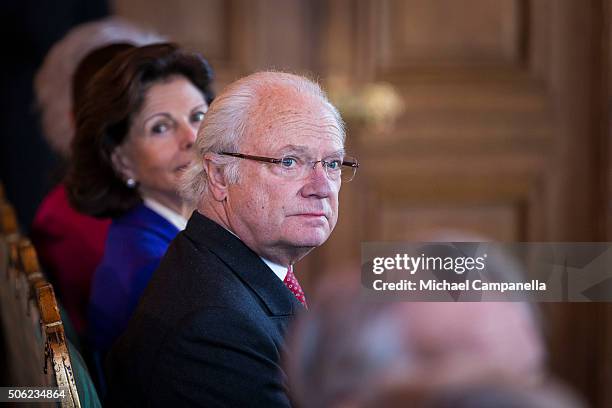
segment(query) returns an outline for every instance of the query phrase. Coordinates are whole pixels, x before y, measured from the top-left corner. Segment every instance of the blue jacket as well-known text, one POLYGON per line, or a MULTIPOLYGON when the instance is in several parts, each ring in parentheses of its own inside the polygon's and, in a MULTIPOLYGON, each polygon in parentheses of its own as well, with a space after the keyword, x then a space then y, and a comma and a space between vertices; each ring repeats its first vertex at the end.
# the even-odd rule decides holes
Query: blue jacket
POLYGON ((128 321, 136 307, 140 297, 171 241, 178 234, 178 229, 167 220, 144 205, 141 204, 113 221, 109 229, 103 258, 94 275, 89 306, 89 319, 88 336, 94 349, 104 355, 127 326, 128 321))

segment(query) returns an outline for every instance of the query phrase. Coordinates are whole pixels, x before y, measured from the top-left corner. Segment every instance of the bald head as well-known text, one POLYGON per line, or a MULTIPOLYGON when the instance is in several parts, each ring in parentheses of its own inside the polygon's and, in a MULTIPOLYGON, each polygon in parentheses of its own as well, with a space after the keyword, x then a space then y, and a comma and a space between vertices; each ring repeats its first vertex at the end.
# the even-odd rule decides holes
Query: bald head
MULTIPOLYGON (((202 164, 203 157, 208 153, 217 153, 223 151, 239 151, 246 138, 250 136, 259 134, 279 119, 279 107, 285 109, 289 114, 292 106, 295 114, 318 108, 333 121, 340 141, 344 145, 345 135, 344 124, 338 111, 330 102, 325 93, 318 84, 304 77, 289 73, 265 71, 252 74, 236 81, 227 86, 211 105, 199 130, 194 151, 196 158, 189 169, 184 173, 182 195, 191 202, 198 203, 207 192, 208 178, 202 164)), ((222 166, 229 181, 234 183, 238 180, 240 163, 230 158, 220 156, 213 158, 222 166)))

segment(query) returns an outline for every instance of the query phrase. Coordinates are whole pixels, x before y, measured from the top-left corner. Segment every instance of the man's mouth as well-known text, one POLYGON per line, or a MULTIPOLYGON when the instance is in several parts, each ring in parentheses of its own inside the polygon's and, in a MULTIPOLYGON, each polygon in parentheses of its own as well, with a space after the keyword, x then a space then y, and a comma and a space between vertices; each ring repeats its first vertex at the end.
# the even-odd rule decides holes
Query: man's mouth
POLYGON ((307 212, 303 213, 298 213, 293 215, 293 216, 302 217, 308 219, 312 219, 323 218, 327 219, 328 218, 326 213, 324 212, 307 212))

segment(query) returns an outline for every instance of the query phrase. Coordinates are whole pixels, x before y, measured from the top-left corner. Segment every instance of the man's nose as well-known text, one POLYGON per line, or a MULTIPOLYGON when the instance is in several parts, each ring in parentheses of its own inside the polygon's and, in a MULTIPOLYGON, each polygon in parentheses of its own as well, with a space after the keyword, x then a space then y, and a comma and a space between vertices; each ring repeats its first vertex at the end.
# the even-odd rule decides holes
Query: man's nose
POLYGON ((305 178, 306 183, 302 189, 302 195, 306 197, 313 196, 324 198, 329 196, 333 191, 332 181, 327 174, 321 162, 319 162, 314 164, 314 168, 310 168, 306 180, 305 178))

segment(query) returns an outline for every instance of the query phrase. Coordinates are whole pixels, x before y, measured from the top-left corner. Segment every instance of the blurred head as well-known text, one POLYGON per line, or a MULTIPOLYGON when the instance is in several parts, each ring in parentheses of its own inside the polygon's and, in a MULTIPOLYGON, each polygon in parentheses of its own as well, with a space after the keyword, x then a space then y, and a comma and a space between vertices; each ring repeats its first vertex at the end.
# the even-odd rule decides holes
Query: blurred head
POLYGON ((375 408, 379 407, 394 408, 412 407, 417 408, 581 408, 585 407, 584 403, 565 387, 559 384, 552 382, 535 386, 519 386, 505 383, 490 378, 474 384, 460 386, 452 385, 427 388, 418 388, 397 386, 391 389, 383 390, 369 399, 355 406, 362 408, 375 408))
POLYGON ((212 105, 199 132, 195 151, 198 157, 185 176, 184 193, 197 203, 199 211, 236 234, 244 243, 261 256, 283 265, 295 262, 326 240, 335 226, 338 214, 338 195, 341 184, 340 177, 330 177, 320 160, 331 161, 344 158, 344 127, 338 112, 330 103, 319 86, 308 79, 295 75, 277 72, 261 72, 246 77, 228 86, 212 105), (237 158, 226 153, 243 155, 237 158))
POLYGON ((213 71, 202 56, 184 51, 172 44, 155 44, 139 48, 134 47, 119 54, 98 71, 85 90, 82 104, 77 107, 76 116, 77 131, 72 146, 72 160, 66 184, 71 202, 79 211, 96 216, 118 216, 139 203, 143 196, 153 198, 171 208, 176 208, 182 201, 178 194, 179 177, 193 158, 191 151, 197 130, 213 98, 211 86, 213 71))
POLYGON ((439 387, 469 385, 492 377, 516 385, 537 384, 543 373, 544 346, 537 326, 527 307, 520 303, 487 303, 375 302, 360 300, 358 291, 346 289, 346 283, 335 286, 299 320, 289 336, 286 363, 291 390, 298 404, 304 407, 352 405, 370 399, 374 395, 394 387, 421 391, 439 387))
MULTIPOLYGON (((121 43, 139 46, 163 41, 163 38, 156 34, 144 31, 127 21, 117 17, 111 17, 101 20, 82 24, 72 29, 50 49, 35 77, 34 86, 37 102, 40 109, 43 133, 49 144, 61 156, 68 157, 70 150, 70 143, 74 134, 73 106, 79 106, 73 103, 72 96, 75 92, 79 92, 84 81, 82 77, 75 85, 73 80, 77 67, 86 55, 94 50, 109 44, 121 43)), ((94 72, 109 60, 100 60, 101 64, 96 63, 94 72)), ((87 70, 91 74, 92 68, 87 70)))

